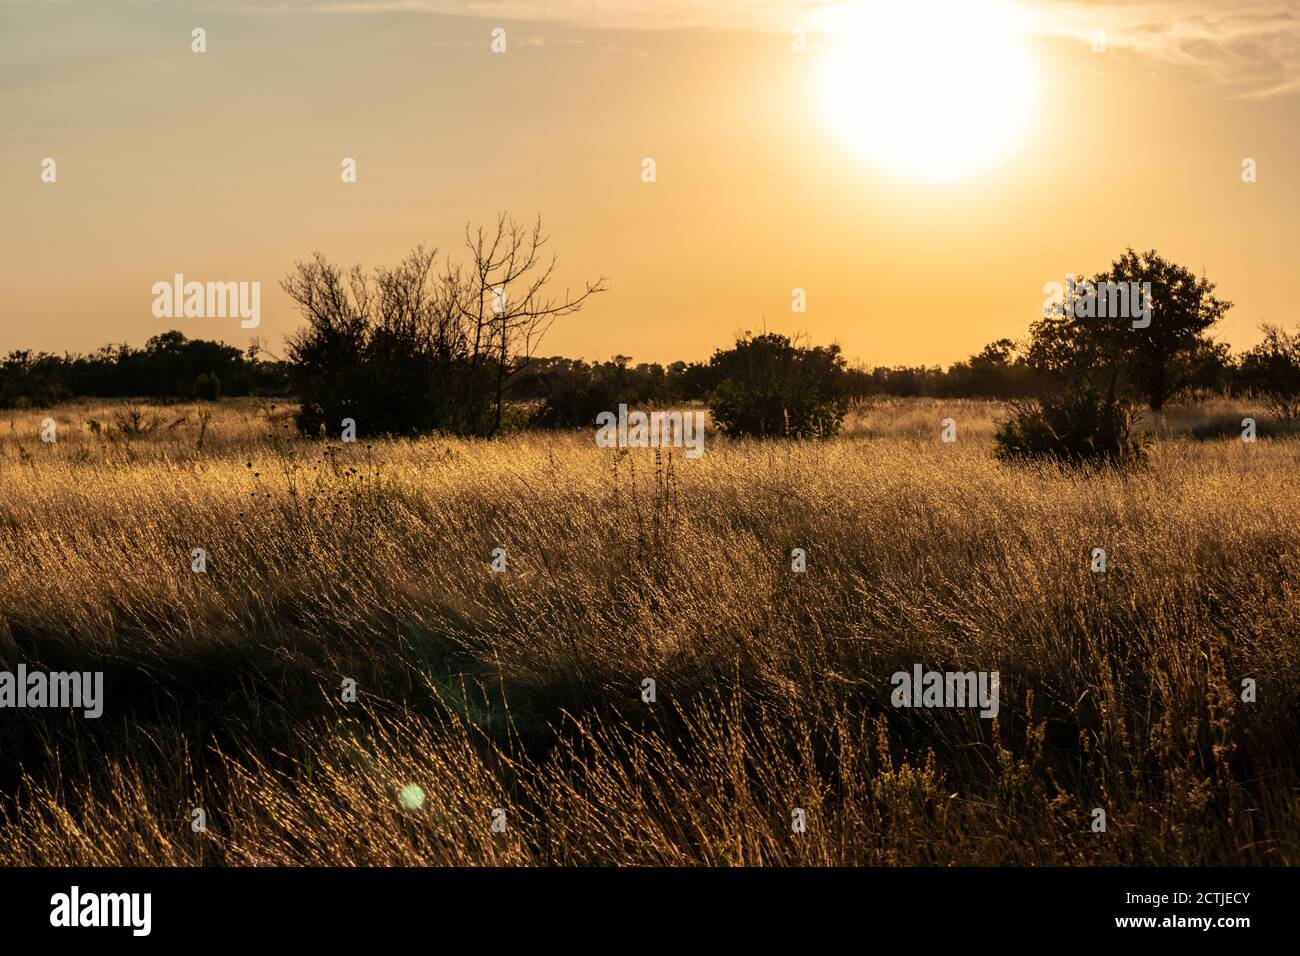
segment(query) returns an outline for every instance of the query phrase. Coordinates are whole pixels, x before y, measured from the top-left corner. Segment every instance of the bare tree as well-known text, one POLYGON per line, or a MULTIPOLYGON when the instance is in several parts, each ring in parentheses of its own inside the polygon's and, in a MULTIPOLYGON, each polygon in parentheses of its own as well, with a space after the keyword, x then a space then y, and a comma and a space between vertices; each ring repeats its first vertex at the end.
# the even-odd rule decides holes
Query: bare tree
POLYGON ((460 302, 463 316, 472 330, 473 346, 471 353, 476 367, 495 359, 496 383, 494 432, 500 427, 503 398, 510 381, 525 367, 555 319, 579 311, 589 296, 606 290, 604 275, 586 285, 582 292, 572 295, 567 288, 559 298, 546 293, 558 263, 554 255, 545 260, 542 251, 550 236, 543 235, 540 216, 529 231, 502 212, 493 229, 466 227, 465 245, 470 254, 468 289, 462 280, 460 302))
POLYGON ((505 393, 555 319, 578 311, 590 295, 606 290, 603 276, 577 294, 549 295, 547 290, 556 270, 556 258, 542 256, 548 237, 542 234, 540 218, 529 231, 502 213, 492 229, 466 227, 467 265, 447 261, 441 273, 436 270, 438 251, 419 246, 394 268, 379 267, 368 275, 357 266, 346 272, 317 253, 311 261, 299 262, 281 285, 298 304, 307 325, 288 340, 302 406, 300 425, 311 431, 346 414, 364 414, 378 427, 402 431, 455 424, 456 429, 492 434, 500 430, 505 393))

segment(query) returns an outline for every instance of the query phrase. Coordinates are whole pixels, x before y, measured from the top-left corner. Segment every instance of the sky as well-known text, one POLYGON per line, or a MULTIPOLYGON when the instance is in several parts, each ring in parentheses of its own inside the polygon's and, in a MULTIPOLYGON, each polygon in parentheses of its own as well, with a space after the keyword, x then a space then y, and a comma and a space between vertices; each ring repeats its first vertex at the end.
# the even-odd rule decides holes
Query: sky
POLYGON ((733 0, 240 2, 0 0, 0 266, 5 296, 0 348, 85 352, 112 341, 136 344, 170 328, 243 347, 256 335, 276 355, 301 321, 279 280, 317 249, 340 264, 391 265, 420 242, 460 259, 465 228, 506 212, 527 223, 540 215, 558 261, 559 291, 605 275, 609 290, 551 328, 540 354, 662 362, 703 359, 746 329, 806 335, 868 365, 951 364, 998 338, 1021 338, 1042 311, 1044 284, 1103 269, 1128 246, 1155 250, 1209 278, 1234 306, 1213 334, 1238 350, 1259 341, 1258 323, 1298 324, 1292 278, 1300 241, 1300 2, 1220 4, 1193 0, 1093 3, 916 0, 909 4, 733 0), (245 330, 236 318, 155 318, 153 285, 180 272, 187 280, 261 282, 260 326, 245 330), (356 160, 356 182, 341 181, 343 159, 356 160), (205 30, 206 52, 193 52, 193 29, 205 30), (495 29, 505 30, 505 52, 492 51, 495 29), (1254 160, 1254 182, 1243 181, 1244 161, 1254 160))

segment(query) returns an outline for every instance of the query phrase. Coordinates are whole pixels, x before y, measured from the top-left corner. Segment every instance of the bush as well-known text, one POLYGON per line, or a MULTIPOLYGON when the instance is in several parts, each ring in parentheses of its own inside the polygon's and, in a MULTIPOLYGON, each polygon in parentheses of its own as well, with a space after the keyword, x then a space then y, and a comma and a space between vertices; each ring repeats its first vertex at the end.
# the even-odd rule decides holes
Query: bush
POLYGON ((707 400, 714 423, 726 436, 791 437, 829 437, 838 432, 847 411, 847 399, 844 394, 845 364, 838 346, 804 347, 793 344, 787 336, 771 333, 754 336, 743 334, 733 349, 716 351, 709 363, 716 382, 707 400))
POLYGON ((996 455, 1003 460, 1038 459, 1049 458, 1073 465, 1098 464, 1121 466, 1140 463, 1145 458, 1146 440, 1134 431, 1135 415, 1131 406, 1122 400, 1104 397, 1087 386, 1048 398, 1010 402, 1012 413, 1009 419, 999 424, 995 433, 996 455))

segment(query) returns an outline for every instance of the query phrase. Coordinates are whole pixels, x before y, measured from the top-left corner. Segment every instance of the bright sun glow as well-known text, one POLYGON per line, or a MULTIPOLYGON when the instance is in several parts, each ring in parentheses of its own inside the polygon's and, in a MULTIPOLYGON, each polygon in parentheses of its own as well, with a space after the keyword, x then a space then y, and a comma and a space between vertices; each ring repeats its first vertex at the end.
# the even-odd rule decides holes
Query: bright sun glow
POLYGON ((1022 139, 1034 101, 1035 71, 1015 8, 1000 0, 864 0, 837 11, 829 24, 831 48, 825 52, 817 76, 818 98, 828 118, 854 148, 872 162, 900 174, 927 180, 955 180, 985 167, 1012 149, 1022 139))

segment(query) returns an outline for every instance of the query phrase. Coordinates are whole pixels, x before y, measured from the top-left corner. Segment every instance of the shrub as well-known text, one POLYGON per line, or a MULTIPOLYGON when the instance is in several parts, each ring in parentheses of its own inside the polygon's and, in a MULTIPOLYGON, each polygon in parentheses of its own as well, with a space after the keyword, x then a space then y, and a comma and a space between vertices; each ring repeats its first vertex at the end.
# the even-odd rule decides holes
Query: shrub
POLYGON ((1139 463, 1145 459, 1146 441, 1134 428, 1136 421, 1133 409, 1127 402, 1113 397, 1104 397, 1090 387, 1083 386, 1052 397, 1010 402, 1011 416, 999 424, 995 434, 996 456, 1004 460, 1051 458, 1072 465, 1097 464, 1121 466, 1139 463))
POLYGON ((731 350, 717 350, 709 362, 716 383, 707 400, 714 423, 727 436, 828 437, 838 432, 848 408, 844 389, 844 361, 836 344, 828 347, 801 347, 787 337, 773 332, 755 336, 745 333, 731 350))
POLYGON ((148 435, 161 427, 165 422, 165 418, 160 414, 148 412, 141 408, 132 406, 114 413, 113 417, 117 432, 121 435, 128 437, 140 437, 148 435))

